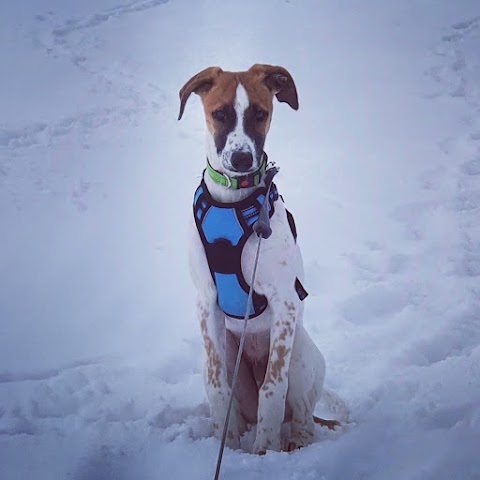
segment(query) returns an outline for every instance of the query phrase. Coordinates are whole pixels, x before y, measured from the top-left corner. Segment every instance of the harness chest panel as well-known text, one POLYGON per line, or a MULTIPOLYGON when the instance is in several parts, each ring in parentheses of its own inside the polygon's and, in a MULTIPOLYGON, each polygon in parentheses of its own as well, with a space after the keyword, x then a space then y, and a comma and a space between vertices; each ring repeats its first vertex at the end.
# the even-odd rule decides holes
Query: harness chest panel
MULTIPOLYGON (((260 209, 265 200, 266 188, 261 186, 250 196, 240 202, 224 204, 215 201, 211 196, 203 180, 195 193, 193 207, 195 222, 203 244, 211 273, 217 288, 217 303, 226 315, 235 318, 243 318, 247 308, 249 287, 242 272, 241 263, 241 258, 244 245, 253 232, 253 224, 257 221, 260 209)), ((266 297, 254 291, 249 316, 253 318, 261 314, 266 308, 268 303, 266 297)), ((275 203, 279 196, 276 186, 272 183, 268 200, 268 208, 269 216, 274 215, 275 203)))

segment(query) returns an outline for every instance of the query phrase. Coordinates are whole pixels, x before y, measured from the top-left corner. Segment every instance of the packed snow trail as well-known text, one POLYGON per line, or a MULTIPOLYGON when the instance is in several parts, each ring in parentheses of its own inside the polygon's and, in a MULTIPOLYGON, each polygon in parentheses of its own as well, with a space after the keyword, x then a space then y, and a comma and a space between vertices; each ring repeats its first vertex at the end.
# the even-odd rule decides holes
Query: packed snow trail
MULTIPOLYGON (((107 0, 72 3, 43 1, 1 6, 0 29, 2 64, 0 135, 0 214, 4 228, 0 237, 0 478, 4 480, 212 478, 219 442, 212 437, 202 379, 202 350, 187 263, 187 219, 204 160, 203 116, 198 99, 192 99, 181 123, 177 122, 179 88, 190 76, 210 64, 237 71, 259 62, 283 65, 294 74, 301 106, 297 113, 277 103, 266 150, 281 168, 277 183, 295 217, 306 268, 308 296, 305 323, 327 360, 327 387, 348 405, 350 423, 338 433, 317 429, 317 443, 292 454, 269 452, 263 458, 227 449, 221 471, 227 479, 446 479, 478 480, 480 432, 480 78, 480 8, 478 1, 370 2, 218 1, 107 0)), ((254 439, 251 432, 241 442, 247 451, 254 439)), ((324 403, 317 413, 331 414, 324 403)))

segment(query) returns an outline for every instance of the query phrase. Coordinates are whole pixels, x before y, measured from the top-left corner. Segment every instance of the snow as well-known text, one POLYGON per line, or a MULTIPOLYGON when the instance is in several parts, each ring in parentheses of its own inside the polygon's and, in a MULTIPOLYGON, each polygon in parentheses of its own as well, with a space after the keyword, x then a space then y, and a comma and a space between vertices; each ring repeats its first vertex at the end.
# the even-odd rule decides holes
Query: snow
MULTIPOLYGON (((186 257, 187 223, 193 194, 204 162, 204 124, 198 98, 190 99, 183 120, 178 124, 178 90, 190 76, 210 64, 237 71, 259 62, 283 65, 293 73, 300 94, 299 112, 277 103, 266 150, 282 169, 276 182, 295 216, 307 274, 306 326, 327 360, 327 388, 347 404, 350 420, 334 434, 318 427, 316 444, 291 454, 270 452, 263 457, 227 449, 222 469, 224 479, 480 479, 480 388, 480 6, 476 0, 371 1, 264 1, 110 0, 75 2, 39 0, 1 5, 0 21, 1 82, 0 87, 0 349, 0 480, 212 478, 219 444, 212 436, 202 378, 202 351, 186 257)), ((317 412, 334 417, 343 416, 339 406, 326 399, 317 412)), ((248 451, 251 434, 242 443, 248 451)))

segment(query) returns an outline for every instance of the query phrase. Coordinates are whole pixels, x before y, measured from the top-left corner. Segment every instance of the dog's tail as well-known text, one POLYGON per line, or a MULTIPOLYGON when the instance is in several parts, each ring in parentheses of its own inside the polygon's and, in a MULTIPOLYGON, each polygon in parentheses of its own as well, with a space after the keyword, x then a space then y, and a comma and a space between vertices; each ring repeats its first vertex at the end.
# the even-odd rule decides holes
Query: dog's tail
POLYGON ((325 426, 329 429, 331 430, 335 430, 337 426, 338 427, 342 425, 341 424, 340 422, 336 420, 327 420, 313 415, 313 419, 315 423, 322 425, 320 426, 325 426))
POLYGON ((349 412, 345 403, 338 395, 331 391, 324 389, 319 403, 324 408, 321 408, 322 411, 327 410, 337 419, 335 420, 327 420, 313 415, 314 422, 322 426, 325 426, 331 430, 335 430, 335 428, 349 422, 349 412))

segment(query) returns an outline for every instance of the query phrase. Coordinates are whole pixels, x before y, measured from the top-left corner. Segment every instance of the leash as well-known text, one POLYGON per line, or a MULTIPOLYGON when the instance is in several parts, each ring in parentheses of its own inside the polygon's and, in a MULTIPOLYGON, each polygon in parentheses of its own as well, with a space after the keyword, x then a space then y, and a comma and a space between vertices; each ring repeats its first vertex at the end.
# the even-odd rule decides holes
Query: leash
POLYGON ((242 355, 249 317, 249 313, 252 301, 254 286, 260 251, 261 242, 263 238, 268 239, 272 232, 268 210, 270 190, 273 178, 277 174, 279 170, 273 163, 265 173, 265 181, 267 188, 264 202, 260 210, 258 219, 253 228, 258 237, 258 241, 252 275, 247 302, 246 312, 245 312, 243 328, 239 344, 232 381, 231 390, 231 394, 225 419, 219 452, 217 460, 216 469, 214 480, 219 480, 221 466, 225 445, 232 405, 233 405, 234 391, 238 375, 242 355))

